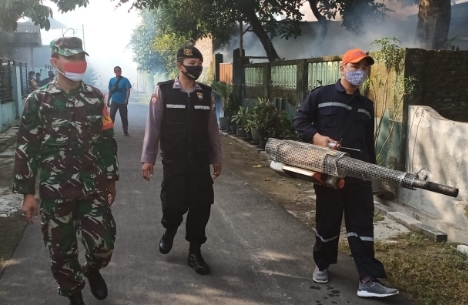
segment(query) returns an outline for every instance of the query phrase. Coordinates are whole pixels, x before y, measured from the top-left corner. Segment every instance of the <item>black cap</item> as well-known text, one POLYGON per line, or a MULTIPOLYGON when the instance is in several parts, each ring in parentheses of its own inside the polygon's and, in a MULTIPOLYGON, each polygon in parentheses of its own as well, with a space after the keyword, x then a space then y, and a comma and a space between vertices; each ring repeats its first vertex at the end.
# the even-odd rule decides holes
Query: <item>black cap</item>
POLYGON ((196 47, 192 46, 188 46, 186 47, 180 48, 177 53, 177 60, 182 60, 188 58, 197 58, 203 61, 203 56, 199 50, 196 47))

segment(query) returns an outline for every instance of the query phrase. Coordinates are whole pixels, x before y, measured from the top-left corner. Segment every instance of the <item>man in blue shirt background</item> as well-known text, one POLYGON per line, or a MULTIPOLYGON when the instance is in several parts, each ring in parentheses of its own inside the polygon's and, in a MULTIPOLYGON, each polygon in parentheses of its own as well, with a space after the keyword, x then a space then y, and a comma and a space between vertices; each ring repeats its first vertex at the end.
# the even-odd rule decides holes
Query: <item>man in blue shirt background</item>
POLYGON ((115 118, 117 111, 119 111, 122 122, 123 129, 125 137, 129 135, 128 130, 128 107, 127 109, 130 93, 131 85, 128 79, 122 76, 122 71, 121 67, 117 66, 113 69, 116 77, 110 79, 108 88, 109 90, 109 98, 112 102, 110 109, 110 115, 113 122, 115 122, 115 118))

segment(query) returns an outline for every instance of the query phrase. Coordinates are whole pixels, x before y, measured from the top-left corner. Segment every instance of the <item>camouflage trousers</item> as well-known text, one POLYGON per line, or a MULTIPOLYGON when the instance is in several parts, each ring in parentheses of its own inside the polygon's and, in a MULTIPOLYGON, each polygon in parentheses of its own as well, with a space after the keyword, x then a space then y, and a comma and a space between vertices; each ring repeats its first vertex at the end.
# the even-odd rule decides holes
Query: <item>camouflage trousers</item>
POLYGON ((75 291, 83 289, 85 284, 78 257, 78 251, 77 236, 79 236, 86 250, 86 260, 88 265, 98 269, 107 266, 111 259, 116 235, 116 225, 107 201, 107 194, 98 194, 85 198, 61 199, 41 199, 41 225, 45 246, 49 248, 52 273, 59 286, 58 290, 60 295, 68 296, 75 291))

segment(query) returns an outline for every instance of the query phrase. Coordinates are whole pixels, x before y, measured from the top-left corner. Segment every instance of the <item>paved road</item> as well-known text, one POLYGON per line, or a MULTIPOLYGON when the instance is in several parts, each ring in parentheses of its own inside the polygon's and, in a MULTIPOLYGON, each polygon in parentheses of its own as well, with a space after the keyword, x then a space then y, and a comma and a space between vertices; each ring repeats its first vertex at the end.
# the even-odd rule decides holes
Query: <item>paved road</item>
MULTIPOLYGON (((357 275, 351 258, 341 255, 340 264, 331 270, 332 281, 327 285, 319 285, 312 282, 313 261, 311 250, 314 242, 313 231, 258 191, 247 185, 229 169, 225 168, 222 175, 215 183, 216 201, 213 206, 211 219, 207 229, 208 241, 202 249, 206 260, 212 268, 212 275, 200 276, 186 265, 188 244, 184 239, 185 227, 180 228, 172 252, 166 256, 158 253, 158 241, 163 231, 160 221, 161 213, 159 197, 161 178, 161 163, 157 164, 154 179, 149 184, 141 178, 139 161, 146 117, 146 106, 130 105, 130 137, 123 137, 119 122, 116 128, 121 168, 121 180, 118 184, 118 197, 113 208, 118 227, 118 235, 114 257, 109 267, 103 270, 103 275, 107 280, 111 295, 104 301, 95 301, 86 286, 84 293, 86 304, 144 305, 163 304, 243 304, 319 304, 412 304, 401 296, 385 300, 364 300, 356 297, 357 275)), ((42 244, 39 223, 28 227, 10 263, 0 280, 0 305, 68 304, 68 300, 56 295, 56 287, 49 270, 48 253, 42 244)))

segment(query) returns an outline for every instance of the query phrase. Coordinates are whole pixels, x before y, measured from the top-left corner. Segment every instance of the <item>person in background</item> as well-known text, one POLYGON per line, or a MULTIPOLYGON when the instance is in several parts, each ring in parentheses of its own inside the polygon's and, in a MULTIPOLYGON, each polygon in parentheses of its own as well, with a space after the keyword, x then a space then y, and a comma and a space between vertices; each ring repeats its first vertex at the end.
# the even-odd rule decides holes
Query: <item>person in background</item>
POLYGON ((41 73, 39 72, 38 71, 35 75, 37 84, 40 85, 42 81, 41 80, 41 73))
POLYGON ((30 71, 28 74, 28 93, 31 93, 39 88, 39 86, 35 78, 35 73, 34 71, 30 71))
POLYGON ((48 73, 48 77, 42 80, 41 85, 42 86, 47 85, 47 84, 52 82, 54 79, 55 75, 53 71, 51 70, 49 70, 48 73))
POLYGON ((122 76, 122 71, 121 67, 117 66, 114 68, 115 78, 110 79, 108 87, 109 90, 108 99, 112 101, 110 108, 110 113, 112 121, 115 122, 115 118, 117 111, 119 111, 122 123, 123 130, 125 136, 129 136, 128 129, 128 105, 130 93, 132 86, 127 78, 122 76))

